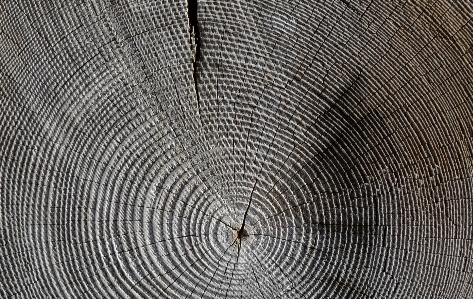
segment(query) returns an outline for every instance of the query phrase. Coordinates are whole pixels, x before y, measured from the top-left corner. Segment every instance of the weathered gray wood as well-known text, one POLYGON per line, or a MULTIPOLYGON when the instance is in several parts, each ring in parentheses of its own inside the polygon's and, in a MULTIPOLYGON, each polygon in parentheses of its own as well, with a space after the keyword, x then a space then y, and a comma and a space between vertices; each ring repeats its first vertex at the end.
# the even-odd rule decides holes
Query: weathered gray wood
POLYGON ((5 0, 0 3, 0 298, 473 298, 473 178, 473 23, 472 1, 354 1, 291 1, 131 0, 85 1, 5 0))

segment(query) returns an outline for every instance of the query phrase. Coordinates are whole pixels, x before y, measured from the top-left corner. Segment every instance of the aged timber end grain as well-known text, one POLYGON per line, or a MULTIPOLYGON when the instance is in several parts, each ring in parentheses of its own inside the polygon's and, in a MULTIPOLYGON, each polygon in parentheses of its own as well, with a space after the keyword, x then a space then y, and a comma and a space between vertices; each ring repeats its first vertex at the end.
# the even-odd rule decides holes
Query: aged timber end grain
POLYGON ((102 0, 61 1, 8 0, 0 3, 0 298, 429 298, 473 298, 473 49, 473 1, 337 0, 330 1, 102 0))

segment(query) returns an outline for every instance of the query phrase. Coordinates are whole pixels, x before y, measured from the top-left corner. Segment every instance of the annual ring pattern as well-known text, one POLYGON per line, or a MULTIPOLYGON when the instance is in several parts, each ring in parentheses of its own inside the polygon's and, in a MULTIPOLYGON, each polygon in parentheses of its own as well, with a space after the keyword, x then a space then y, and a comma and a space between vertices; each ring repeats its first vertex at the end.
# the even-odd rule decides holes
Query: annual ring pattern
POLYGON ((345 0, 321 1, 112 0, 6 0, 0 4, 0 298, 473 298, 473 49, 473 5, 472 1, 420 0, 371 1, 345 0))

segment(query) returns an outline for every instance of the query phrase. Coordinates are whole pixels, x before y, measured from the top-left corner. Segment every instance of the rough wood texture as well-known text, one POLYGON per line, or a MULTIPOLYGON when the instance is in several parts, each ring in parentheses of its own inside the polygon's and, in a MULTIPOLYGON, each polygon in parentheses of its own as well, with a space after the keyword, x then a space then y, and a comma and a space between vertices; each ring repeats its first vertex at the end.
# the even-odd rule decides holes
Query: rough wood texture
POLYGON ((3 0, 0 7, 0 298, 473 298, 473 48, 472 1, 361 1, 255 1, 166 0, 158 1, 108 0, 101 1, 3 0))

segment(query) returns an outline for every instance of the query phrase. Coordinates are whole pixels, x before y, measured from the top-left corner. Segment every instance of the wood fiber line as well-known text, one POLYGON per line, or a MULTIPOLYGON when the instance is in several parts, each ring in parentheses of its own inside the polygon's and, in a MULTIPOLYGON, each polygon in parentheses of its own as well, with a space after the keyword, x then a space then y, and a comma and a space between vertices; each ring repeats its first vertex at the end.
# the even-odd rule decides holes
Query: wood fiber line
POLYGON ((0 2, 0 298, 466 298, 473 298, 473 150, 473 5, 472 1, 345 0, 317 1, 117 0, 37 1, 10 0, 0 2))

